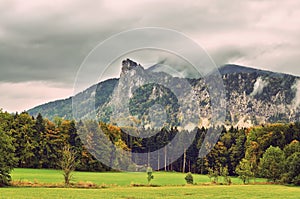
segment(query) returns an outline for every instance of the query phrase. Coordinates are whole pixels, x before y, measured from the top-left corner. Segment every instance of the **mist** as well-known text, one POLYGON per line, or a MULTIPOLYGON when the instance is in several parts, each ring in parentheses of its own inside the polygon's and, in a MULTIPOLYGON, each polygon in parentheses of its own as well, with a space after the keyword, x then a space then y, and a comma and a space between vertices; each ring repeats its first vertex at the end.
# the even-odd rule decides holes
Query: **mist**
POLYGON ((295 93, 295 98, 293 100, 292 104, 294 109, 296 109, 300 104, 300 80, 296 80, 295 84, 292 86, 292 90, 295 90, 296 94, 295 93))
POLYGON ((264 91, 263 90, 268 84, 267 80, 264 80, 260 77, 258 77, 254 85, 253 90, 253 92, 249 95, 254 96, 260 94, 264 91))

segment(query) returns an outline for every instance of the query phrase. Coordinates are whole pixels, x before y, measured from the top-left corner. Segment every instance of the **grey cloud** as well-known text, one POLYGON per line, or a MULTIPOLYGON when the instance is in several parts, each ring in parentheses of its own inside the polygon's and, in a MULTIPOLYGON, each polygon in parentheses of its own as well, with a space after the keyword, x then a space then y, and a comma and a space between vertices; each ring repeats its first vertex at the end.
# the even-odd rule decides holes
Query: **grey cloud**
MULTIPOLYGON (((235 1, 231 2, 209 1, 202 2, 188 1, 183 2, 165 1, 157 1, 141 3, 129 0, 126 4, 116 4, 110 5, 109 1, 104 1, 88 3, 80 1, 61 1, 63 5, 51 3, 47 6, 42 3, 32 3, 39 5, 30 7, 22 11, 22 6, 26 7, 24 3, 17 1, 4 1, 5 3, 0 6, 2 11, 0 19, 1 23, 0 28, 4 30, 4 36, 0 37, 0 64, 1 70, 0 81, 10 81, 17 82, 21 81, 38 80, 61 81, 69 84, 73 81, 78 67, 90 50, 100 42, 112 35, 121 31, 136 27, 151 26, 158 26, 176 29, 193 36, 201 35, 202 40, 208 39, 213 40, 209 35, 214 34, 230 34, 234 37, 239 37, 239 31, 249 28, 249 38, 253 33, 250 28, 264 19, 264 15, 269 16, 264 12, 270 7, 274 7, 274 2, 269 4, 256 2, 257 6, 253 6, 253 1, 235 1)), ((218 51, 212 55, 218 65, 240 58, 253 58, 253 49, 251 45, 242 45, 232 42, 230 47, 221 43, 217 45, 218 51)), ((268 66, 275 65, 271 61, 268 66)), ((227 41, 226 36, 222 40, 227 41)))
MULTIPOLYGON (((100 42, 117 33, 130 29, 148 26, 163 27, 177 30, 184 33, 204 47, 218 65, 229 63, 254 66, 259 68, 300 75, 299 66, 300 58, 300 27, 298 21, 300 17, 300 2, 296 0, 288 0, 283 2, 273 1, 256 1, 252 0, 244 1, 233 0, 229 2, 216 0, 208 1, 201 1, 187 0, 178 2, 170 0, 161 1, 157 0, 149 1, 130 0, 125 2, 105 0, 99 1, 64 0, 58 1, 45 1, 33 0, 29 1, 13 0, 1 0, 0 9, 0 82, 16 82, 43 81, 59 83, 69 88, 73 84, 77 70, 88 53, 100 42)), ((152 41, 155 42, 168 42, 168 37, 163 41, 152 41)), ((96 67, 103 67, 100 60, 96 67)))
MULTIPOLYGON (((84 11, 87 16, 82 19, 76 16, 76 10, 79 11, 85 7, 77 6, 65 8, 66 13, 52 13, 46 10, 46 14, 42 14, 43 11, 37 10, 32 10, 32 16, 24 16, 24 19, 16 12, 17 8, 10 10, 1 14, 4 16, 0 18, 2 22, 0 26, 4 31, 4 36, 0 37, 0 69, 1 67, 0 81, 9 82, 16 82, 36 80, 53 81, 60 81, 68 84, 73 83, 77 70, 83 60, 90 50, 100 42, 111 35, 120 31, 120 24, 127 19, 112 20, 107 17, 102 17, 102 15, 94 12, 95 20, 92 24, 89 20, 92 17, 88 15, 89 10, 84 11), (35 13, 41 13, 42 17, 37 17, 35 13)), ((89 8, 95 11, 91 4, 89 8)), ((106 13, 102 12, 104 16, 106 13)))
POLYGON ((240 59, 238 58, 244 57, 247 55, 246 52, 243 51, 246 49, 242 49, 238 47, 234 46, 226 46, 212 52, 211 55, 212 59, 213 59, 217 66, 221 66, 227 64, 229 64, 231 60, 240 59))

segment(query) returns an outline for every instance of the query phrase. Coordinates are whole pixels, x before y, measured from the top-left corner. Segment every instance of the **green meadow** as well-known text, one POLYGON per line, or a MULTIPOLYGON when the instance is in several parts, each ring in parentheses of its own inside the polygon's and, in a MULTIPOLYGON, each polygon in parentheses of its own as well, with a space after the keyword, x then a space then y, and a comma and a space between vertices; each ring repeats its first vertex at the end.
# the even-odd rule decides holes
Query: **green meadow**
POLYGON ((201 186, 197 185, 195 186, 182 186, 178 187, 174 186, 152 187, 117 187, 98 189, 86 189, 64 188, 16 188, 12 187, 0 189, 0 198, 32 199, 49 198, 75 199, 80 198, 92 199, 95 198, 110 198, 131 199, 146 198, 144 199, 162 198, 166 199, 167 198, 178 199, 189 198, 193 199, 202 198, 216 199, 223 198, 233 199, 250 198, 268 198, 272 199, 283 198, 298 199, 300 194, 300 187, 294 187, 278 185, 242 185, 220 186, 201 186))
MULTIPOLYGON (((32 187, 15 186, 0 188, 0 198, 24 199, 57 198, 71 199, 84 198, 90 199, 97 198, 118 198, 122 199, 155 198, 181 198, 179 199, 188 198, 212 198, 216 199, 221 198, 293 198, 299 198, 300 192, 300 187, 279 185, 264 184, 265 179, 256 179, 256 182, 260 182, 261 184, 242 185, 240 179, 233 177, 232 179, 233 185, 215 185, 211 184, 209 178, 205 175, 193 175, 196 185, 186 185, 184 178, 186 174, 173 172, 154 172, 154 178, 151 182, 152 185, 161 185, 157 187, 144 186, 140 187, 132 186, 132 184, 147 185, 146 173, 112 172, 106 172, 102 173, 96 172, 74 172, 74 178, 72 182, 91 182, 100 185, 105 184, 104 188, 50 188, 42 186, 32 187)), ((57 170, 37 169, 15 169, 12 173, 12 178, 14 182, 23 182, 41 184, 63 184, 63 179, 61 171, 57 170)), ((218 180, 222 183, 222 177, 218 180)))
MULTIPOLYGON (((103 184, 107 185, 128 186, 131 184, 147 184, 146 173, 142 172, 73 172, 73 178, 72 182, 91 182, 99 185, 103 184)), ((58 170, 38 169, 22 169, 18 168, 13 170, 12 175, 13 181, 17 181, 45 183, 63 183, 62 171, 58 170)), ((169 185, 185 185, 186 183, 185 179, 186 174, 182 173, 174 172, 153 172, 154 178, 151 182, 151 184, 164 186, 169 185)), ((193 174, 194 179, 194 183, 199 184, 210 183, 210 180, 207 175, 203 175, 193 174)), ((231 178, 233 184, 240 184, 242 183, 240 179, 236 177, 231 178)), ((265 179, 256 179, 256 182, 265 182, 265 179)), ((218 182, 222 182, 222 178, 220 177, 218 182)))

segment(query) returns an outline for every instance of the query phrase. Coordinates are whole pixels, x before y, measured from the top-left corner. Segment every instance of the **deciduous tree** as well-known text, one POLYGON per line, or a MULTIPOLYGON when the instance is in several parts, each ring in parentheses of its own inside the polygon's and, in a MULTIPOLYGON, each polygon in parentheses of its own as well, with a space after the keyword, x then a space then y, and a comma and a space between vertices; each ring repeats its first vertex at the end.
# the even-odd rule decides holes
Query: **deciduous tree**
POLYGON ((279 147, 276 147, 270 146, 263 155, 263 156, 260 160, 260 167, 262 176, 267 178, 272 181, 275 182, 280 178, 283 172, 284 168, 284 162, 285 158, 284 153, 279 147))
POLYGON ((72 180, 72 173, 76 168, 77 164, 76 155, 75 149, 74 151, 69 145, 67 145, 63 147, 62 153, 62 157, 60 161, 60 166, 63 172, 65 186, 66 185, 68 186, 70 183, 71 178, 72 180))
POLYGON ((4 185, 8 185, 11 179, 10 173, 12 169, 16 166, 16 159, 14 154, 15 150, 15 148, 13 145, 13 139, 10 133, 5 131, 3 125, 5 125, 3 121, 4 119, 5 121, 4 117, 9 116, 5 113, 2 113, 2 111, 0 108, 0 187, 4 185))
POLYGON ((239 165, 237 166, 235 171, 236 173, 243 182, 244 184, 249 183, 249 180, 252 176, 253 178, 253 173, 251 171, 251 167, 250 163, 247 159, 243 158, 239 163, 239 165))

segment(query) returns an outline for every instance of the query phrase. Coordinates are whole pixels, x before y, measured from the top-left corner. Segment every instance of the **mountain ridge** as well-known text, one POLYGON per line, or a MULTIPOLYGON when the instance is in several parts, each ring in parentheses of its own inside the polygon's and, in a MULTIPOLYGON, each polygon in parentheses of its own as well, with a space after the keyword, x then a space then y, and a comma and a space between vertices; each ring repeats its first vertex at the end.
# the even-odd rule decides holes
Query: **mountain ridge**
MULTIPOLYGON (((299 77, 292 75, 263 70, 231 64, 227 64, 218 68, 222 77, 226 90, 227 109, 226 120, 226 125, 243 126, 252 126, 256 124, 275 122, 282 122, 295 121, 299 115, 297 100, 298 92, 297 82, 299 82, 299 77)), ((111 112, 109 104, 113 94, 119 83, 120 78, 106 80, 90 87, 82 92, 91 92, 96 89, 96 108, 98 115, 106 122, 110 122, 108 116, 111 112)), ((72 119, 72 102, 73 96, 69 98, 55 101, 40 105, 28 110, 30 114, 35 116, 39 113, 52 120, 55 116, 62 117, 66 119, 72 119)), ((191 85, 199 97, 198 106, 204 116, 208 118, 202 118, 203 121, 209 120, 209 99, 207 97, 209 93, 203 82, 201 79, 190 79, 191 85)), ((122 72, 131 71, 131 65, 143 68, 140 64, 128 61, 123 63, 122 72)), ((145 72, 154 72, 150 70, 145 68, 145 72)), ((134 85, 129 85, 129 89, 132 89, 134 85)), ((207 126, 207 122, 201 124, 207 126)))

